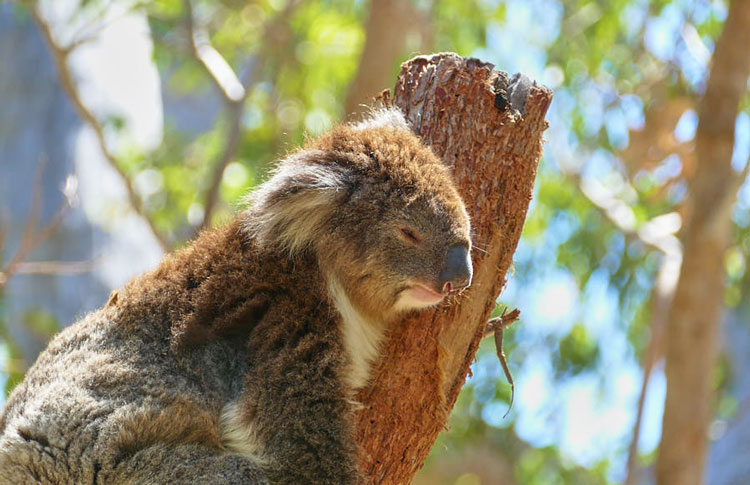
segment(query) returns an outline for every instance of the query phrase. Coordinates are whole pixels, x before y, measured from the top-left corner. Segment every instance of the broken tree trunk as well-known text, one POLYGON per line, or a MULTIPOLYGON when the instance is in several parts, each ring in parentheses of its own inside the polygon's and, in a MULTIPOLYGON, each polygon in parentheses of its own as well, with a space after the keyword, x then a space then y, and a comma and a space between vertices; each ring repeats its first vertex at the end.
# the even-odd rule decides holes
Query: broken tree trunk
POLYGON ((358 419, 357 439, 361 448, 360 467, 374 484, 408 484, 422 465, 438 435, 445 428, 449 414, 463 385, 497 298, 503 286, 525 219, 542 150, 542 135, 547 126, 544 118, 552 97, 550 89, 532 83, 524 76, 509 77, 506 73, 493 70, 493 65, 447 53, 429 56, 419 56, 403 64, 396 85, 392 103, 401 109, 417 134, 450 167, 472 220, 474 280, 471 287, 451 303, 409 319, 392 331, 384 345, 382 358, 374 370, 372 382, 358 397, 363 406, 358 419))

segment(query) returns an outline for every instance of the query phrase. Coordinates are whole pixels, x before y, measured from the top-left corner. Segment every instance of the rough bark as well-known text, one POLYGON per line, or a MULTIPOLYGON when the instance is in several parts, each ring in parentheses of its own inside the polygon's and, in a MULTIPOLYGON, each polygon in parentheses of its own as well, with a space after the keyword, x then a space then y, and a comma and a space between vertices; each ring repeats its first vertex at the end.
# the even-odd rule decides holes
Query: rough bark
POLYGON ((716 45, 705 93, 699 104, 699 121, 696 136, 697 168, 689 186, 691 208, 683 235, 684 259, 667 326, 666 366, 667 388, 661 443, 656 468, 658 485, 687 485, 703 483, 709 424, 712 417, 712 379, 717 353, 717 341, 724 289, 723 255, 730 239, 730 210, 738 184, 738 175, 731 168, 735 123, 741 97, 747 94, 747 83, 750 72, 750 0, 736 0, 731 3, 722 35, 716 45))
POLYGON ((544 117, 552 98, 552 92, 545 87, 527 84, 527 77, 510 79, 505 73, 493 70, 493 65, 451 54, 416 57, 404 64, 396 84, 393 103, 403 111, 419 136, 451 167, 472 219, 474 279, 472 286, 451 304, 407 320, 392 332, 384 347, 384 356, 376 367, 371 385, 358 396, 364 407, 359 416, 357 438, 362 450, 361 469, 376 484, 408 484, 422 465, 439 433, 446 427, 446 422, 474 358, 486 323, 502 287, 522 230, 542 149, 542 133, 548 127, 544 117))

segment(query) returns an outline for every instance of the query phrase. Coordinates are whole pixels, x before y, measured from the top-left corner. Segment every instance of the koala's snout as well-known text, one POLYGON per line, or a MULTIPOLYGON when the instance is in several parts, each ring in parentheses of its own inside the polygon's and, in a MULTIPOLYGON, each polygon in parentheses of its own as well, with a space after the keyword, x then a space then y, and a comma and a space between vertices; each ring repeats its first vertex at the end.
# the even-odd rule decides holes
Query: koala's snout
POLYGON ((440 287, 445 294, 468 287, 471 283, 473 271, 468 249, 462 245, 454 245, 447 250, 443 269, 440 274, 440 287))

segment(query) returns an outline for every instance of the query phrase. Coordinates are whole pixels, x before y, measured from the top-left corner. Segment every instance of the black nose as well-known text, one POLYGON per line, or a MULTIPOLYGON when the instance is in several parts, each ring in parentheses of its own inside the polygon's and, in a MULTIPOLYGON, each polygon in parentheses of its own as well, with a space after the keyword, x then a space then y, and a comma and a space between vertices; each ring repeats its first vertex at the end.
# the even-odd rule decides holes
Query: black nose
POLYGON ((468 249, 462 245, 453 245, 447 251, 443 269, 440 274, 440 287, 444 293, 462 289, 468 287, 471 283, 472 275, 473 271, 468 249))

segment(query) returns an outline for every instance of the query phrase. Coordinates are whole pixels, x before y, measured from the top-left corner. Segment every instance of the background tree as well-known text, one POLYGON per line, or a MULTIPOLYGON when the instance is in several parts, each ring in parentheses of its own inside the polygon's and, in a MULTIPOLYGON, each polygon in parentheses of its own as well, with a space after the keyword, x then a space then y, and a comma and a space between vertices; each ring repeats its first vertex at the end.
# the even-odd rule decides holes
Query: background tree
MULTIPOLYGON (((701 450, 708 446, 706 481, 713 484, 735 483, 748 475, 743 444, 750 442, 750 381, 744 378, 750 352, 748 324, 750 195, 743 173, 750 153, 750 120, 746 78, 737 62, 728 64, 737 94, 737 114, 712 103, 709 117, 724 113, 723 131, 734 133, 729 166, 725 147, 722 165, 704 163, 698 126, 707 127, 703 108, 719 58, 720 35, 733 17, 747 31, 747 19, 734 12, 748 1, 681 0, 652 2, 563 0, 399 1, 409 25, 394 51, 384 88, 391 85, 400 63, 420 48, 478 57, 510 72, 522 71, 555 90, 546 150, 511 279, 500 302, 522 310, 522 320, 506 334, 505 343, 518 388, 515 408, 504 420, 509 394, 492 346, 484 343, 445 433, 416 483, 600 483, 653 481, 666 387, 663 366, 666 345, 681 344, 675 312, 668 312, 676 288, 689 286, 679 269, 698 224, 692 206, 727 226, 726 248, 711 246, 713 292, 697 298, 715 313, 700 326, 719 332, 715 365, 710 351, 689 354, 702 372, 685 372, 685 384, 702 392, 672 403, 701 409, 702 416, 689 414, 697 430, 693 449, 670 445, 667 421, 676 416, 668 403, 661 457, 673 452, 701 464, 701 450), (724 211, 698 198, 705 173, 724 174, 724 211), (722 300, 723 310, 708 304, 708 296, 722 300)), ((7 109, 0 110, 0 220, 5 240, 0 267, 6 269, 21 243, 39 153, 46 153, 41 224, 48 220, 64 197, 59 190, 72 170, 78 179, 80 206, 70 210, 51 240, 26 255, 25 261, 93 262, 93 272, 75 276, 14 274, 5 286, 0 312, 6 371, 22 370, 46 338, 31 321, 69 323, 73 316, 100 306, 108 290, 156 261, 162 248, 181 244, 202 226, 224 220, 243 193, 263 177, 270 162, 310 134, 316 134, 355 110, 343 104, 363 75, 365 44, 379 45, 392 32, 370 28, 370 3, 331 0, 153 1, 57 0, 0 4, 0 94, 7 109), (73 102, 76 92, 89 117, 73 102)))
POLYGON ((735 123, 742 97, 746 95, 750 70, 750 51, 743 46, 750 45, 750 0, 731 2, 723 31, 716 44, 705 89, 698 104, 698 123, 695 142, 695 171, 688 180, 689 202, 685 209, 685 228, 681 235, 684 244, 683 261, 668 320, 666 346, 666 366, 667 388, 661 445, 657 465, 657 483, 662 484, 699 484, 703 481, 708 429, 713 414, 712 381, 718 347, 717 343, 722 305, 724 280, 723 253, 730 244, 731 212, 737 190, 747 175, 748 163, 743 173, 736 173, 732 167, 735 123))

